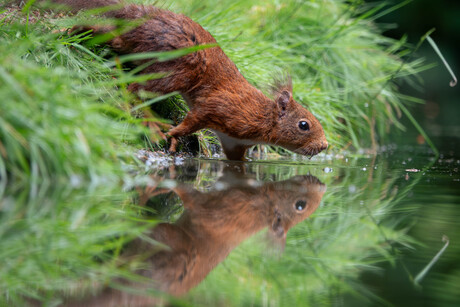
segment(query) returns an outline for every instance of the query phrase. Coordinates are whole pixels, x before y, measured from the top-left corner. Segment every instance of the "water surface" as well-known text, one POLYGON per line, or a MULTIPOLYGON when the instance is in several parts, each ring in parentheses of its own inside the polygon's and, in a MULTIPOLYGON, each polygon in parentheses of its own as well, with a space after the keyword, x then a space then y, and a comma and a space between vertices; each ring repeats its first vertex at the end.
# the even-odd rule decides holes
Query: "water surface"
POLYGON ((176 164, 149 160, 151 183, 137 188, 139 206, 147 208, 153 218, 162 220, 142 237, 132 241, 124 250, 126 257, 142 254, 146 264, 136 272, 152 281, 146 286, 120 280, 122 287, 140 290, 153 290, 153 297, 147 298, 129 292, 110 289, 76 302, 87 306, 124 304, 134 306, 157 305, 168 301, 178 305, 211 306, 299 306, 323 304, 354 305, 454 305, 460 302, 458 291, 460 283, 460 227, 457 221, 460 216, 459 174, 460 158, 451 153, 435 157, 427 148, 389 148, 377 155, 324 156, 310 161, 303 159, 233 163, 226 161, 194 159, 176 159, 176 164), (448 244, 447 248, 425 273, 420 274, 440 250, 448 244))

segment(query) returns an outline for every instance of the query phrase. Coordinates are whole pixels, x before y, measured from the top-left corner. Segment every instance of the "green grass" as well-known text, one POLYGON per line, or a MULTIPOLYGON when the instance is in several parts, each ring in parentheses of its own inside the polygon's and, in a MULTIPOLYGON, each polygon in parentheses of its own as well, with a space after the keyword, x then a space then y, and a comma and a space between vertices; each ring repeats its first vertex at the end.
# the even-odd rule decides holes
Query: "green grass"
MULTIPOLYGON (((379 145, 384 144, 392 129, 405 129, 399 121, 403 115, 411 116, 406 110, 409 105, 422 102, 414 97, 408 97, 398 92, 398 83, 405 82, 418 86, 420 81, 415 73, 430 67, 412 55, 415 47, 407 44, 405 36, 397 41, 383 36, 382 32, 385 27, 376 25, 374 21, 381 15, 390 13, 408 1, 391 6, 385 2, 371 5, 359 0, 353 1, 285 1, 281 4, 276 1, 211 1, 164 1, 155 3, 164 8, 186 14, 199 23, 215 37, 220 45, 249 81, 263 90, 267 90, 275 75, 287 70, 291 75, 294 83, 294 95, 297 100, 309 108, 323 124, 331 150, 339 151, 345 148, 370 148, 375 151, 379 145)), ((209 152, 209 143, 216 142, 200 132, 201 153, 209 152)), ((69 26, 78 21, 80 17, 51 20, 59 27, 69 26)), ((182 106, 173 111, 165 112, 164 117, 177 110, 182 115, 173 120, 178 123, 185 114, 182 106)), ((151 1, 130 1, 149 4, 151 1)), ((417 129, 422 128, 414 122, 417 129)))
MULTIPOLYGON (((123 246, 155 223, 133 200, 132 186, 147 179, 142 176, 136 177, 141 168, 134 156, 137 149, 147 146, 143 137, 149 132, 141 125, 140 112, 150 104, 160 104, 156 95, 146 95, 141 101, 126 90, 128 83, 156 76, 136 76, 115 62, 109 50, 101 46, 87 46, 84 37, 73 37, 61 29, 69 27, 79 19, 31 11, 19 18, 0 16, 0 186, 0 305, 22 305, 24 297, 37 299, 51 305, 57 303, 64 292, 83 291, 93 284, 103 285, 120 276, 136 278, 130 274, 137 263, 125 263, 119 256, 123 246)), ((361 148, 383 143, 391 125, 401 128, 398 122, 399 110, 415 101, 399 94, 394 80, 401 78, 414 83, 414 73, 424 68, 420 59, 403 64, 403 57, 411 54, 404 41, 395 41, 384 37, 372 21, 383 8, 375 10, 358 1, 347 4, 341 1, 286 1, 281 4, 274 1, 185 1, 159 3, 178 12, 184 12, 210 31, 249 81, 265 89, 275 73, 288 69, 294 81, 295 98, 308 106, 323 124, 330 144, 337 152, 350 146, 361 148)), ((386 257, 385 241, 376 235, 378 227, 370 220, 353 231, 359 232, 371 229, 373 237, 363 243, 376 245, 378 250, 358 249, 353 260, 360 265, 375 254, 378 260, 386 257)), ((349 216, 354 218, 346 223, 340 218, 346 209, 343 205, 328 217, 319 217, 304 226, 320 235, 324 224, 336 225, 338 236, 343 227, 359 221, 352 211, 349 216)), ((357 273, 355 264, 346 263, 334 270, 323 272, 319 261, 316 268, 333 284, 340 282, 331 271, 345 278, 357 273), (341 270, 351 265, 351 272, 341 270)), ((257 173, 261 180, 271 176, 278 180, 302 170, 290 170, 285 175, 279 168, 267 166, 267 170, 257 173)), ((199 137, 202 153, 209 152, 216 140, 203 132, 199 137)), ((176 96, 168 101, 179 120, 185 114, 181 99, 176 96)), ((393 233, 390 227, 384 232, 393 239, 408 242, 403 233, 393 233)), ((334 190, 328 201, 343 203, 342 194, 334 190)), ((236 285, 234 289, 250 298, 249 290, 236 285)), ((212 297, 219 296, 217 290, 206 295, 212 297)), ((226 274, 221 267, 215 276, 226 274)), ((151 144, 160 150, 165 144, 151 144)), ((300 241, 308 245, 308 238, 302 237, 300 241)), ((203 175, 197 182, 207 182, 203 175)), ((336 248, 341 246, 337 237, 336 248)), ((292 245, 288 240, 287 251, 292 245)), ((280 291, 279 300, 284 302, 280 291)))
POLYGON ((129 160, 128 149, 123 143, 138 142, 141 131, 135 118, 124 110, 129 109, 127 93, 115 89, 110 68, 104 65, 88 50, 77 44, 77 39, 56 34, 47 34, 42 31, 54 29, 35 25, 33 29, 12 25, 2 27, 0 69, 0 92, 3 98, 0 122, 0 130, 3 171, 8 173, 11 180, 25 179, 40 180, 47 178, 82 176, 82 180, 95 180, 117 174, 120 167, 112 162, 123 156, 129 160))
POLYGON ((0 270, 1 305, 22 305, 24 296, 45 301, 54 299, 54 292, 89 287, 93 283, 101 284, 117 276, 129 275, 130 270, 122 267, 118 260, 118 251, 123 244, 142 233, 153 221, 139 217, 138 210, 132 203, 132 196, 128 183, 133 181, 129 173, 140 163, 132 156, 141 144, 140 137, 143 131, 140 121, 130 114, 128 101, 132 100, 130 94, 115 87, 114 75, 122 79, 123 73, 112 69, 103 63, 98 56, 79 44, 80 39, 53 32, 57 27, 45 21, 34 24, 5 23, 0 29, 0 93, 2 100, 0 107, 0 255, 2 266, 0 270))

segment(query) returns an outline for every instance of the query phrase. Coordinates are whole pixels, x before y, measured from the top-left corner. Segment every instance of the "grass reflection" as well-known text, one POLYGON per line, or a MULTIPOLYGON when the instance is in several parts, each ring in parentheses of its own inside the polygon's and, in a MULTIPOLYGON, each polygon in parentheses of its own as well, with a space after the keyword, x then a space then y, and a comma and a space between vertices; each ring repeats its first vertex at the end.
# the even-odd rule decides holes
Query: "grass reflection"
MULTIPOLYGON (((133 292, 148 297, 145 301, 157 304, 186 302, 199 306, 220 304, 228 306, 255 305, 334 304, 351 296, 360 301, 384 302, 359 278, 363 271, 378 271, 377 265, 385 262, 394 263, 401 247, 410 247, 417 243, 406 233, 411 228, 410 207, 400 211, 399 204, 419 180, 406 181, 401 170, 389 171, 388 160, 349 159, 347 163, 338 161, 325 173, 321 164, 313 165, 300 164, 296 167, 265 163, 240 163, 238 167, 244 169, 246 181, 256 186, 273 185, 307 174, 315 175, 329 186, 320 207, 310 218, 289 229, 283 253, 270 244, 267 231, 262 231, 244 241, 195 288, 180 298, 166 297, 153 290, 151 276, 147 278, 135 274, 139 268, 145 268, 147 256, 158 250, 156 240, 169 244, 155 237, 153 228, 159 219, 177 223, 185 214, 181 201, 168 190, 185 184, 202 194, 201 199, 222 188, 222 180, 244 186, 243 181, 225 171, 225 163, 217 161, 189 160, 185 165, 166 168, 157 168, 151 178, 152 190, 162 192, 149 199, 121 191, 118 186, 105 186, 80 189, 65 188, 58 185, 40 187, 34 198, 30 198, 27 190, 20 186, 10 189, 2 201, 0 232, 2 236, 0 257, 5 265, 0 270, 2 285, 7 302, 21 302, 22 297, 35 298, 50 303, 101 293, 96 298, 116 303, 121 299, 131 298, 133 292), (127 247, 138 240, 151 247, 127 257, 127 247), (141 207, 132 204, 133 199, 141 200, 141 207)), ((221 218, 216 218, 213 229, 222 224, 221 218)), ((223 201, 215 204, 225 207, 231 206, 223 201)), ((221 233, 223 240, 234 233, 221 233)))
MULTIPOLYGON (((190 300, 197 305, 204 306, 218 302, 228 306, 259 305, 269 304, 277 306, 315 304, 322 303, 333 304, 350 295, 362 301, 382 301, 373 291, 360 281, 360 275, 365 269, 378 271, 377 264, 384 262, 394 263, 400 247, 412 246, 417 243, 406 233, 410 228, 409 214, 412 210, 406 207, 396 219, 394 213, 399 211, 398 204, 419 180, 406 182, 399 171, 389 173, 387 162, 383 161, 368 165, 366 171, 363 170, 363 160, 356 159, 351 161, 346 168, 336 166, 332 173, 324 174, 321 168, 303 165, 298 165, 295 169, 296 173, 308 173, 317 174, 328 186, 321 208, 308 219, 292 228, 287 237, 285 250, 282 255, 267 253, 267 246, 264 242, 265 233, 258 234, 243 243, 231 253, 227 259, 210 274, 204 282, 190 293, 185 300, 190 300)), ((287 169, 281 165, 270 165, 253 163, 247 166, 257 176, 266 180, 289 177, 287 169)), ((199 176, 205 176, 218 172, 205 162, 199 176)), ((209 182, 202 189, 210 189, 209 180, 200 179, 195 182, 209 182)))
POLYGON ((23 299, 34 299, 52 304, 60 301, 59 297, 69 293, 81 293, 119 277, 133 278, 129 268, 124 266, 118 256, 123 245, 139 235, 147 228, 152 226, 154 222, 140 219, 136 207, 132 205, 129 194, 121 191, 117 187, 101 186, 90 188, 73 189, 64 185, 55 184, 51 185, 40 185, 35 196, 31 197, 29 191, 18 185, 15 189, 7 189, 6 196, 0 202, 0 260, 2 264, 0 268, 1 299, 0 305, 24 305, 23 299))

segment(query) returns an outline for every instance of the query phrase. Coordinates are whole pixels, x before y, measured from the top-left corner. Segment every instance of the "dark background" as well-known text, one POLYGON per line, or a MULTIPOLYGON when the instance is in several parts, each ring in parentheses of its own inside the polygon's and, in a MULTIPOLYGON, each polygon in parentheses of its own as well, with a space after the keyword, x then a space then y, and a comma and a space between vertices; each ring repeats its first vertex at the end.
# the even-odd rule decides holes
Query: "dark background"
MULTIPOLYGON (((420 89, 416 90, 403 82, 400 83, 402 92, 422 99, 426 103, 410 108, 413 114, 440 152, 435 166, 440 175, 423 181, 414 187, 412 194, 399 204, 400 207, 416 205, 420 207, 414 214, 415 223, 408 234, 423 244, 414 249, 403 252, 394 265, 383 265, 385 273, 364 275, 363 282, 376 290, 376 294, 391 304, 397 306, 460 306, 460 222, 460 191, 459 187, 460 135, 460 83, 453 88, 449 84, 452 79, 447 69, 429 43, 425 41, 415 56, 425 58, 427 63, 437 63, 436 67, 420 73, 423 83, 420 89), (441 258, 432 268, 421 283, 421 288, 414 287, 407 273, 415 274, 420 271, 442 247, 441 234, 447 234, 450 239, 450 244, 441 258), (444 196, 435 203, 429 203, 425 200, 430 198, 430 193, 437 193, 444 196)), ((460 74, 460 1, 415 0, 407 5, 377 20, 384 28, 390 24, 394 26, 391 30, 384 31, 384 35, 398 39, 407 34, 410 43, 416 45, 422 36, 434 27, 436 31, 430 35, 437 45, 456 76, 460 74)), ((392 133, 392 140, 400 146, 405 144, 422 147, 419 134, 407 118, 401 118, 408 131, 392 133)), ((392 1, 393 5, 403 1, 392 1)), ((382 2, 368 1, 374 4, 382 2)))
MULTIPOLYGON (((436 63, 437 66, 419 74, 423 80, 422 89, 417 91, 401 82, 401 91, 423 99, 425 104, 416 106, 411 109, 415 117, 438 148, 445 155, 454 155, 459 148, 460 122, 460 83, 451 88, 449 84, 452 79, 446 68, 429 43, 425 41, 415 56, 425 58, 427 63, 436 63)), ((460 1, 456 0, 447 1, 419 0, 413 0, 411 3, 377 20, 385 26, 392 25, 393 29, 384 31, 384 35, 398 39, 406 34, 410 43, 416 45, 424 34, 434 27, 435 31, 430 36, 435 42, 457 77, 460 75, 460 48, 456 47, 460 45, 460 1)), ((402 119, 409 131, 403 133, 395 134, 395 139, 397 143, 417 144, 417 132, 407 119, 402 119)), ((403 1, 392 1, 388 3, 395 5, 403 1)), ((380 3, 375 1, 367 1, 375 3, 380 3)))

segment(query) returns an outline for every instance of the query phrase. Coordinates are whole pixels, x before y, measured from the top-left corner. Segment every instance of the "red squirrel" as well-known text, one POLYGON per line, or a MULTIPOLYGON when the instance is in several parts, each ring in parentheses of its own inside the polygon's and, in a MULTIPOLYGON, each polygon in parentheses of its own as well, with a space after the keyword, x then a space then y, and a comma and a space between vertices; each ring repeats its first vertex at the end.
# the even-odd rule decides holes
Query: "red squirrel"
MULTIPOLYGON (((276 182, 268 182, 259 187, 253 187, 242 185, 229 186, 225 189, 203 193, 188 186, 180 185, 173 190, 182 200, 185 211, 179 220, 173 224, 161 223, 154 228, 150 236, 154 240, 167 245, 169 249, 158 252, 149 259, 152 269, 143 272, 145 276, 150 277, 157 282, 157 288, 174 295, 183 295, 202 281, 220 262, 224 260, 233 249, 249 237, 267 227, 270 240, 279 248, 284 249, 287 231, 314 213, 318 207, 327 187, 314 176, 295 176, 286 181, 276 182)), ((136 251, 151 248, 151 245, 145 243, 136 246, 136 251)))
MULTIPOLYGON (((181 216, 175 223, 160 223, 144 234, 150 239, 136 239, 126 246, 122 257, 129 259, 141 255, 145 263, 137 273, 152 281, 146 284, 118 281, 126 286, 140 290, 151 287, 174 296, 182 296, 203 281, 209 273, 223 261, 239 245, 248 238, 267 228, 268 242, 275 243, 275 248, 284 248, 287 233, 292 227, 310 217, 318 208, 327 187, 318 178, 309 175, 292 177, 284 181, 263 183, 250 185, 250 181, 254 182, 254 178, 246 174, 229 164, 223 171, 223 176, 219 179, 220 187, 202 193, 189 184, 179 184, 173 190, 180 198, 185 208, 181 216), (159 248, 151 243, 153 240, 168 247, 159 248)), ((139 296, 113 289, 104 289, 98 296, 70 304, 63 304, 67 306, 153 306, 158 299, 139 296)), ((145 206, 149 200, 169 191, 148 188, 140 191, 140 205, 145 206)))
MULTIPOLYGON (((166 72, 167 76, 160 79, 150 80, 145 83, 134 83, 129 86, 129 90, 136 92, 142 90, 165 94, 175 91, 179 92, 188 104, 190 110, 182 122, 167 133, 171 138, 170 152, 176 152, 177 138, 192 133, 204 128, 209 128, 217 134, 221 142, 224 153, 229 160, 244 160, 247 149, 256 144, 267 144, 280 146, 299 154, 313 156, 326 149, 328 145, 322 126, 312 113, 307 110, 293 99, 291 78, 276 82, 273 87, 274 99, 270 99, 247 81, 219 46, 215 46, 195 52, 173 60, 153 63, 144 69, 141 73, 151 73, 166 72)), ((169 51, 204 44, 216 44, 214 37, 200 25, 186 16, 152 6, 129 4, 124 5, 119 0, 53 0, 53 2, 66 5, 75 11, 92 8, 116 5, 103 16, 125 20, 143 20, 140 25, 106 42, 116 53, 123 54, 162 51, 169 51)), ((90 26, 95 35, 105 33, 115 28, 108 26, 90 26)))

